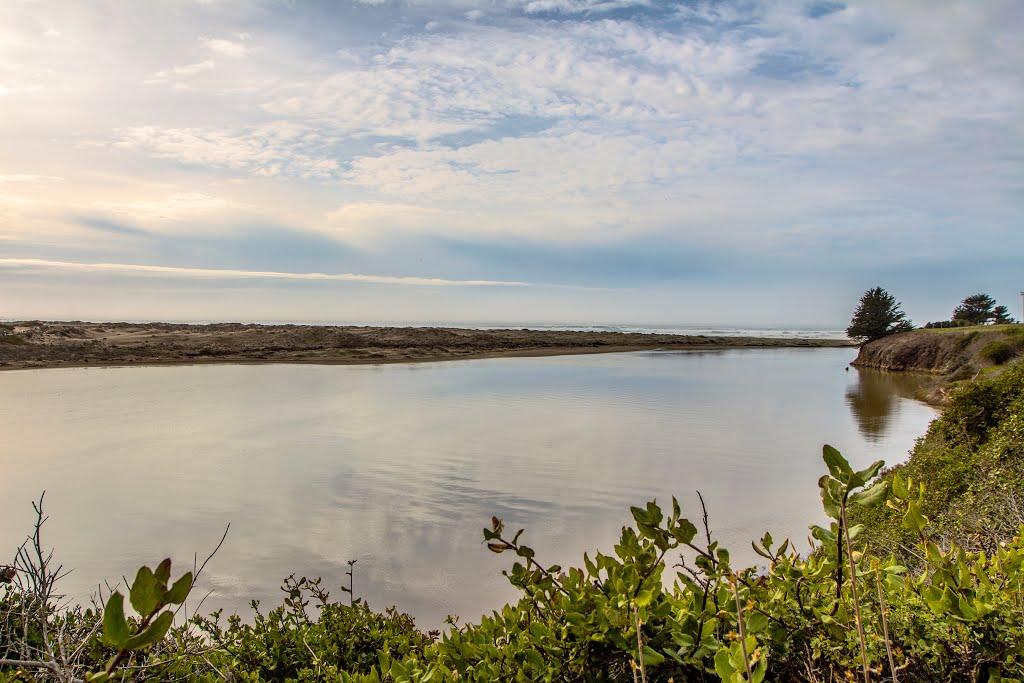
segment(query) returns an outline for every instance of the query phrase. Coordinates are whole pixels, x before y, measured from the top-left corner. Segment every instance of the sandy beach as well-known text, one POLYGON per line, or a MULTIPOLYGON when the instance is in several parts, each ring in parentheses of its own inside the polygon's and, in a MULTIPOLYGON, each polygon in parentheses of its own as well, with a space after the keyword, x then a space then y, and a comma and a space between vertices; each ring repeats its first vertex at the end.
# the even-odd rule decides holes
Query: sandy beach
POLYGON ((542 331, 522 329, 482 330, 454 328, 285 325, 266 325, 231 323, 201 324, 54 322, 25 321, 6 324, 13 332, 0 337, 0 369, 212 363, 294 363, 359 364, 436 361, 478 358, 616 352, 660 349, 673 350, 850 346, 849 341, 820 339, 792 339, 605 332, 542 331))

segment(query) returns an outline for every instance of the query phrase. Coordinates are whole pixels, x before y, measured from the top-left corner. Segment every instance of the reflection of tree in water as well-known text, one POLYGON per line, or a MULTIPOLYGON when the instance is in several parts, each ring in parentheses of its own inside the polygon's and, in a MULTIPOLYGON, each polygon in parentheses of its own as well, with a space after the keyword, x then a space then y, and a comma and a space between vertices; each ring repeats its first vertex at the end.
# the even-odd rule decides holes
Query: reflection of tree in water
POLYGON ((900 398, 913 398, 924 383, 925 379, 911 375, 891 373, 868 369, 854 368, 858 375, 858 382, 846 390, 846 400, 862 434, 869 441, 876 442, 885 436, 892 418, 898 413, 900 398))

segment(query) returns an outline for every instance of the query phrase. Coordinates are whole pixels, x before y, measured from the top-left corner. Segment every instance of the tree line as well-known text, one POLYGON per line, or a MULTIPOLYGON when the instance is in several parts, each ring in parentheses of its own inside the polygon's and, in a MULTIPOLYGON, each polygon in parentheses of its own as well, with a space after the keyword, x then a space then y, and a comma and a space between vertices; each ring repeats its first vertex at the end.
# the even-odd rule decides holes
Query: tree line
MULTIPOLYGON (((914 325, 902 309, 902 304, 896 300, 894 296, 881 287, 875 287, 866 291, 860 299, 846 332, 849 337, 869 341, 893 334, 915 329, 914 325)), ((950 320, 931 322, 924 325, 925 328, 952 328, 976 325, 997 324, 1009 324, 1017 322, 1010 316, 1006 305, 998 305, 992 297, 983 292, 965 297, 953 311, 950 320)))

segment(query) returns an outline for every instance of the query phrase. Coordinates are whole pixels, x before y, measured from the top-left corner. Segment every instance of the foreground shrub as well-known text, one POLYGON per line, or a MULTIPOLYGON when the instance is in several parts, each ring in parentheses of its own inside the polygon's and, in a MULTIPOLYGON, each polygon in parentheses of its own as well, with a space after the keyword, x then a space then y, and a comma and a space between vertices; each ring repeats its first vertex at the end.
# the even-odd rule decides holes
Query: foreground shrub
MULTIPOLYGON (((282 605, 263 615, 257 602, 252 605, 255 615, 253 623, 246 624, 234 614, 222 625, 220 613, 195 620, 200 631, 215 648, 210 654, 210 664, 218 670, 231 671, 238 680, 262 681, 267 680, 336 680, 343 673, 370 673, 382 658, 402 659, 423 656, 425 648, 436 640, 438 633, 424 634, 416 629, 413 618, 392 608, 380 613, 374 612, 361 600, 351 600, 348 604, 332 602, 320 579, 288 577, 281 588, 287 594, 282 605), (309 613, 312 602, 316 613, 309 613)), ((192 676, 204 671, 188 665, 185 669, 192 676)))
POLYGON ((169 585, 170 565, 140 570, 129 592, 137 617, 126 617, 115 592, 103 608, 58 610, 52 593, 38 593, 34 579, 55 574, 18 561, 0 600, 1 680, 130 680, 339 681, 355 683, 452 681, 726 681, 731 683, 800 680, 1001 681, 1020 680, 1024 665, 1024 543, 1019 534, 989 553, 966 550, 933 534, 925 513, 928 495, 922 484, 897 474, 879 479, 882 461, 856 472, 834 448, 824 448, 827 473, 818 483, 827 525, 811 527, 815 548, 801 556, 788 540, 777 543, 768 533, 751 545, 765 566, 739 567, 713 537, 704 513, 700 527, 684 517, 676 499, 666 512, 654 502, 632 509, 633 526, 624 527, 612 554, 585 555, 581 567, 546 566, 522 540, 523 530, 510 534, 496 517, 483 532, 488 550, 515 557, 506 575, 523 596, 471 625, 453 625, 446 635, 418 632, 411 618, 393 609, 378 614, 358 600, 332 601, 319 580, 288 578, 282 605, 264 614, 256 602, 252 624, 218 614, 189 619, 156 638, 150 632, 193 582, 190 574, 169 585), (913 540, 913 565, 876 551, 861 524, 850 524, 850 511, 877 509, 885 505, 913 540))
MULTIPOLYGON (((882 475, 889 481, 896 473, 923 483, 929 490, 921 511, 931 519, 933 531, 969 549, 991 551, 1013 537, 1024 520, 1024 363, 1009 367, 998 377, 960 384, 952 392, 942 415, 932 422, 925 436, 918 441, 906 463, 897 466, 882 475)), ((912 548, 917 538, 901 527, 901 517, 893 510, 883 507, 855 511, 854 522, 865 525, 865 541, 879 552, 892 552, 909 563, 912 554, 903 549, 912 548)))
POLYGON ((1004 341, 997 340, 987 343, 980 351, 980 355, 985 359, 997 365, 1001 365, 1014 358, 1017 354, 1017 349, 1004 341))

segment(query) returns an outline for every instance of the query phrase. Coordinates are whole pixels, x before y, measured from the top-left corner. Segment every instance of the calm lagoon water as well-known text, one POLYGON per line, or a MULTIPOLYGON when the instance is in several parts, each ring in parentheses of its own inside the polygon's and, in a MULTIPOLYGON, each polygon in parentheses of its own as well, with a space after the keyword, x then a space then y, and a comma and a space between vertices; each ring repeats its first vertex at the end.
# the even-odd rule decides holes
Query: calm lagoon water
POLYGON ((434 628, 451 612, 470 620, 515 596, 500 573, 511 559, 487 552, 480 531, 494 513, 511 528, 526 527, 525 540, 545 563, 578 564, 583 552, 599 547, 610 552, 620 526, 630 521, 628 506, 676 494, 695 521, 700 512, 694 491, 700 489, 709 506, 712 530, 740 557, 751 560, 748 541, 766 531, 805 542, 808 524, 820 520, 816 481, 823 469, 819 450, 826 441, 838 447, 858 466, 877 458, 899 462, 935 413, 909 396, 914 379, 844 369, 856 353, 851 349, 786 349, 703 352, 656 352, 375 366, 233 365, 16 371, 0 373, 0 433, 5 438, 0 481, 0 541, 9 556, 31 527, 31 499, 46 489, 47 539, 71 573, 62 586, 71 599, 85 599, 98 583, 132 574, 139 564, 170 556, 183 566, 212 549, 228 521, 232 526, 224 547, 207 568, 201 588, 213 591, 203 609, 222 607, 247 615, 250 597, 279 603, 279 580, 291 573, 323 577, 331 586, 341 586, 348 559, 356 559, 355 592, 378 608, 394 603, 434 628))

